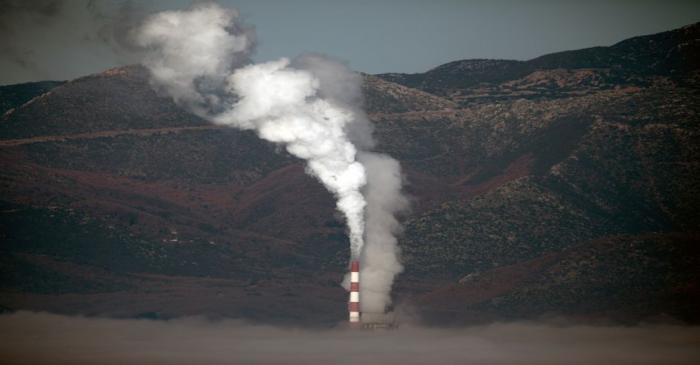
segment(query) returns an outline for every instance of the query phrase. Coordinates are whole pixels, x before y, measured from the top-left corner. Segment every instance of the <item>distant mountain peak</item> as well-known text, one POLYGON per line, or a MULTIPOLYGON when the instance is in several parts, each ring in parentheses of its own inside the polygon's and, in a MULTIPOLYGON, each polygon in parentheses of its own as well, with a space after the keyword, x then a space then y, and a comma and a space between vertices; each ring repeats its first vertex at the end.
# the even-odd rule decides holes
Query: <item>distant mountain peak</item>
POLYGON ((614 84, 624 78, 636 83, 641 78, 655 75, 662 76, 674 76, 694 71, 700 67, 700 23, 695 23, 670 31, 627 39, 608 47, 593 47, 577 50, 564 51, 545 55, 526 61, 486 59, 471 59, 454 61, 438 66, 423 73, 408 74, 394 73, 376 75, 383 79, 439 95, 453 94, 453 90, 464 90, 478 87, 483 84, 494 85, 519 79, 539 70, 570 69, 614 69, 614 84))

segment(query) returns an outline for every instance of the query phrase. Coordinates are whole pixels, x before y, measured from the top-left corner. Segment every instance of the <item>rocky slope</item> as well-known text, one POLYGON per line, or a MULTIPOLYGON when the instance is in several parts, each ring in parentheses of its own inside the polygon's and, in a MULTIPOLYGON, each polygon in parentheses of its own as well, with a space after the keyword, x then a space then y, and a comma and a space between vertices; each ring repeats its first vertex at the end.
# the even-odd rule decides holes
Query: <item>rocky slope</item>
POLYGON ((42 82, 33 82, 24 84, 0 86, 0 113, 4 113, 10 110, 18 107, 36 97, 62 84, 62 81, 44 81, 42 82))
MULTIPOLYGON (((401 240, 406 271, 397 281, 395 295, 398 306, 415 309, 424 320, 437 323, 561 315, 631 322, 666 316, 697 323, 696 308, 700 301, 697 272, 698 200, 700 195, 699 124, 698 24, 669 32, 631 39, 615 45, 548 55, 529 61, 467 60, 449 63, 423 74, 365 75, 366 108, 374 123, 379 149, 397 157, 403 165, 414 210, 403 218, 406 229, 401 240)), ((0 218, 0 306, 7 309, 32 309, 128 317, 164 318, 188 314, 253 318, 262 321, 328 324, 344 319, 345 292, 338 285, 347 261, 347 237, 330 195, 304 172, 301 163, 249 133, 213 126, 185 112, 150 88, 145 70, 130 65, 41 90, 28 103, 2 100, 13 108, 0 121, 1 192, 0 218)), ((4 91, 26 88, 20 85, 4 87, 4 91)))
POLYGON ((540 99, 544 97, 552 98, 586 94, 600 90, 613 89, 625 85, 646 86, 658 76, 669 78, 682 84, 688 74, 697 70, 696 66, 699 62, 700 28, 697 23, 673 31, 628 39, 609 47, 596 47, 550 54, 526 61, 496 60, 461 60, 439 66, 425 73, 413 74, 383 74, 378 76, 386 80, 451 98, 466 105, 473 102, 529 98, 540 99))

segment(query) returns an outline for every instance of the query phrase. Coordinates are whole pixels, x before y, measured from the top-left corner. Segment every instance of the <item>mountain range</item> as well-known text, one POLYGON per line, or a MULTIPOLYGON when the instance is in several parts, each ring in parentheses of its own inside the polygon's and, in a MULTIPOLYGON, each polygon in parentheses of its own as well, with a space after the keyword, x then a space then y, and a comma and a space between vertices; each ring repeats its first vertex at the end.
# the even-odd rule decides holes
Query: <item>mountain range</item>
MULTIPOLYGON (((404 228, 400 241, 405 269, 394 286, 395 311, 431 324, 455 324, 550 317, 635 323, 660 319, 699 323, 700 289, 700 180, 700 23, 674 30, 625 40, 615 45, 549 54, 527 61, 497 60, 465 60, 448 63, 423 73, 364 75, 365 108, 374 124, 378 149, 400 160, 413 209, 401 217, 404 228)), ((3 168, 0 174, 0 306, 4 311, 24 309, 125 318, 170 318, 187 315, 238 317, 263 322, 326 325, 344 320, 346 292, 338 285, 347 267, 348 245, 343 219, 334 209, 334 198, 316 181, 304 173, 303 163, 249 132, 214 126, 182 109, 151 88, 145 68, 128 65, 66 82, 43 82, 0 87, 0 158, 3 168)))

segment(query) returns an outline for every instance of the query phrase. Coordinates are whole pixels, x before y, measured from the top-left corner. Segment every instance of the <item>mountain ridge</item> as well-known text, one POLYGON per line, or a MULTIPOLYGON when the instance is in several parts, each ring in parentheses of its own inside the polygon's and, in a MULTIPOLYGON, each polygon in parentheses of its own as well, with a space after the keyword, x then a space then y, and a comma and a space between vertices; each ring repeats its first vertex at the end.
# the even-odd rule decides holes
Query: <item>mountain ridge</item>
MULTIPOLYGON (((458 70, 459 61, 438 66, 438 74, 459 75, 455 80, 437 79, 414 87, 382 75, 364 75, 363 88, 379 151, 391 154, 401 162, 414 209, 402 219, 405 229, 400 241, 405 269, 395 285, 396 306, 419 307, 418 314, 430 323, 442 323, 451 314, 462 323, 488 319, 526 319, 551 314, 632 322, 666 314, 692 324, 698 321, 692 310, 700 303, 698 280, 689 269, 698 257, 693 247, 700 224, 695 208, 700 194, 700 151, 694 142, 700 134, 697 49, 693 44, 680 52, 671 52, 665 62, 651 68, 644 50, 619 72, 614 67, 535 69, 524 75, 512 73, 512 61, 474 60, 475 71, 458 70), (634 267, 651 267, 648 284, 634 267), (522 287, 512 286, 513 275, 529 278, 522 287), (488 67, 501 67, 508 72, 495 78, 488 67), (589 301, 587 307, 570 304, 589 301)), ((145 69, 129 65, 76 79, 45 92, 5 113, 0 122, 1 200, 0 306, 11 310, 26 309, 120 317, 168 318, 197 314, 254 319, 258 321, 328 325, 344 319, 346 294, 338 284, 346 268, 348 252, 346 230, 329 193, 305 173, 301 162, 249 132, 213 126, 185 111, 151 89, 145 69)), ((685 45, 698 34, 698 23, 682 29, 617 43, 627 55, 639 44, 685 45)), ((573 56, 566 52, 537 63, 559 65, 573 56)), ((593 48, 593 60, 617 60, 593 48)))
POLYGON ((608 47, 600 46, 548 54, 525 61, 507 60, 471 59, 454 61, 436 67, 423 73, 407 74, 394 73, 377 75, 378 77, 407 86, 444 96, 460 90, 472 88, 480 84, 498 84, 519 79, 536 71, 562 69, 573 70, 582 69, 599 70, 604 81, 614 86, 623 82, 634 86, 645 82, 637 76, 658 75, 672 75, 676 72, 683 73, 696 68, 691 65, 698 64, 698 48, 700 44, 700 23, 694 23, 675 30, 627 39, 608 47), (473 71, 469 73, 461 72, 465 70, 473 71), (432 87, 434 82, 439 88, 432 87))

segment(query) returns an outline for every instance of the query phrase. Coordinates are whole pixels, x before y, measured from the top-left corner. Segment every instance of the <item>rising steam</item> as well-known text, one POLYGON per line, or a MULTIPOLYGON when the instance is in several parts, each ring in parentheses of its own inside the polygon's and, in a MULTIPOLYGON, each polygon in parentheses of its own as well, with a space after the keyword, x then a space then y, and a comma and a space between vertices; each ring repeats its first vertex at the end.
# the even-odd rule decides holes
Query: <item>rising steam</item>
POLYGON ((350 238, 351 258, 362 260, 362 311, 383 312, 390 301, 389 294, 394 277, 403 269, 399 262, 395 234, 400 228, 394 214, 408 205, 401 194, 401 176, 399 163, 390 157, 363 150, 372 148, 371 127, 361 107, 361 77, 343 65, 318 55, 306 55, 291 61, 287 58, 259 64, 251 63, 249 57, 255 45, 254 32, 240 22, 237 11, 211 3, 196 5, 186 11, 165 11, 152 16, 134 32, 137 44, 147 50, 144 64, 151 72, 154 86, 166 92, 178 103, 196 114, 217 124, 255 131, 262 139, 284 145, 289 153, 306 161, 307 172, 318 179, 337 198, 337 208, 345 216, 350 238))

